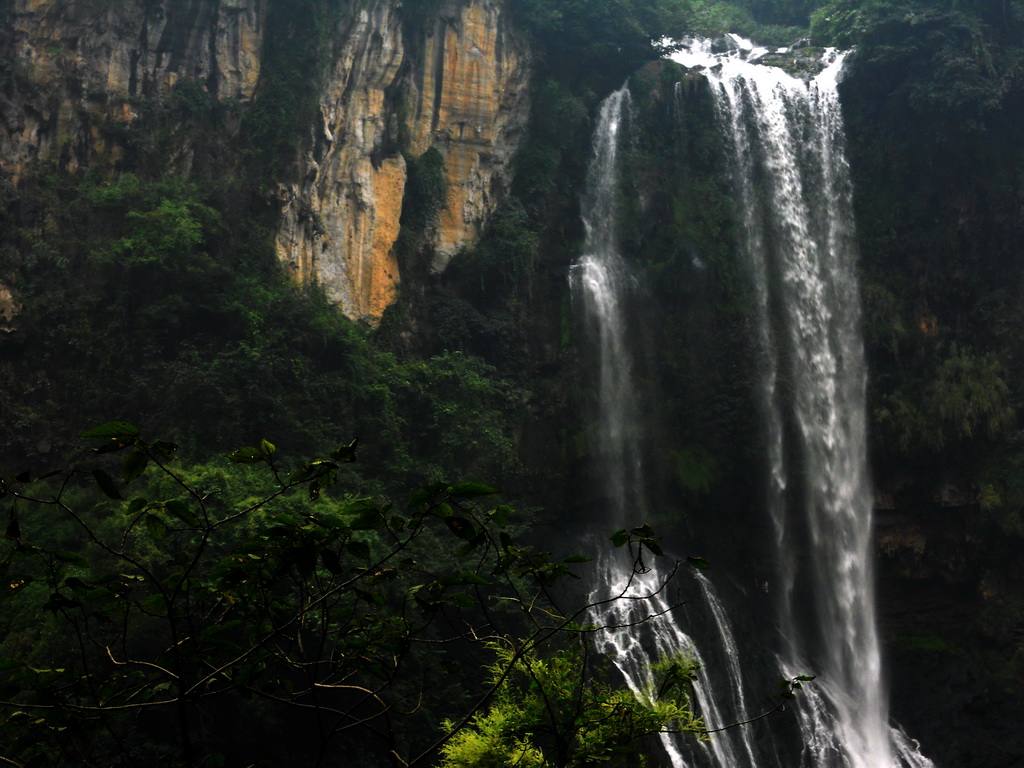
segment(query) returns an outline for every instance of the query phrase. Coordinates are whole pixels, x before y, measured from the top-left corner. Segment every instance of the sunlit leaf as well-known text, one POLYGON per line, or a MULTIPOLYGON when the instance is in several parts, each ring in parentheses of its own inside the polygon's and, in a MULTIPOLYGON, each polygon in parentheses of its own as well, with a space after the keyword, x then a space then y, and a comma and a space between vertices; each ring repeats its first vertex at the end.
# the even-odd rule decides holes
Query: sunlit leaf
POLYGON ((119 438, 133 438, 139 436, 139 429, 132 424, 122 421, 113 421, 91 429, 81 434, 81 438, 96 438, 100 439, 119 438))
POLYGON ((497 494, 498 490, 486 485, 475 483, 463 483, 452 486, 449 492, 451 496, 469 498, 497 494))
POLYGON ((264 460, 264 455, 258 448, 252 447, 242 447, 228 454, 227 457, 232 463, 247 464, 257 463, 264 460))

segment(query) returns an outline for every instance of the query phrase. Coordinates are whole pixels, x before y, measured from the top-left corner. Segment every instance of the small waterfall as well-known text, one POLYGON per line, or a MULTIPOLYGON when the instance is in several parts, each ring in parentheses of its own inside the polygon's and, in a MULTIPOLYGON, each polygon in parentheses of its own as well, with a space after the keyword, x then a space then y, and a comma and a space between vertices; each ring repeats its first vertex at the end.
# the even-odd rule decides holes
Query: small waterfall
MULTIPOLYGON (((582 206, 586 235, 584 252, 571 272, 571 288, 583 309, 599 367, 596 440, 594 450, 607 511, 602 520, 610 527, 629 527, 643 523, 647 512, 641 450, 643 430, 634 375, 636 364, 628 337, 628 311, 637 297, 638 281, 619 251, 618 224, 620 188, 619 149, 631 104, 627 85, 603 101, 595 134, 587 187, 582 206)), ((705 663, 695 642, 675 620, 673 600, 664 587, 669 576, 653 562, 640 574, 620 557, 606 555, 598 565, 603 578, 590 597, 599 606, 591 617, 592 623, 611 628, 602 633, 603 651, 610 656, 638 697, 646 694, 649 666, 661 658, 682 653, 703 669, 705 663)), ((748 735, 734 731, 708 741, 680 740, 667 734, 662 740, 674 766, 707 765, 724 768, 740 765, 754 751, 748 735)), ((737 663, 730 663, 726 677, 695 685, 695 704, 707 728, 714 729, 745 718, 741 672, 737 663)), ((734 644, 721 605, 715 602, 714 615, 724 642, 734 644)), ((714 590, 706 580, 697 581, 710 603, 714 590)))

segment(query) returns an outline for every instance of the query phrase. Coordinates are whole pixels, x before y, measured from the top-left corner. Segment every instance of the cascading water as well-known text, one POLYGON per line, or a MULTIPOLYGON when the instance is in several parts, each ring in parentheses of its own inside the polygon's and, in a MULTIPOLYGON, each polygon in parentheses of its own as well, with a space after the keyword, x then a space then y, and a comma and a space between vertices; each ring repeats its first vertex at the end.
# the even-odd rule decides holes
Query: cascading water
POLYGON ((730 134, 745 253, 754 283, 765 364, 761 397, 766 423, 770 472, 769 509, 775 526, 780 628, 784 643, 779 665, 787 678, 812 669, 820 676, 799 707, 805 755, 811 765, 827 768, 885 768, 898 765, 930 766, 889 723, 874 611, 871 535, 872 494, 868 475, 865 423, 866 378, 859 309, 852 199, 837 88, 844 55, 834 53, 825 69, 808 84, 776 68, 754 64, 758 54, 742 43, 739 50, 724 56, 711 56, 708 45, 696 45, 675 58, 689 66, 705 66, 724 130, 730 134), (798 573, 794 555, 803 539, 808 543, 810 573, 798 573), (777 386, 781 371, 787 376, 792 394, 783 399, 777 386), (786 462, 792 455, 799 468, 786 462))
MULTIPOLYGON (((844 56, 838 54, 811 83, 791 77, 778 68, 756 64, 751 48, 713 56, 708 45, 696 43, 674 57, 688 67, 704 67, 731 152, 743 250, 752 283, 763 364, 760 393, 769 473, 767 509, 774 526, 777 582, 773 584, 781 639, 777 662, 781 678, 816 673, 818 680, 802 692, 797 709, 802 742, 800 764, 809 768, 928 768, 932 764, 899 729, 889 725, 875 617, 871 552, 871 493, 866 461, 865 386, 850 184, 836 87, 844 56)), ((584 309, 599 365, 597 452, 610 524, 622 527, 643 520, 645 505, 641 445, 643 430, 633 373, 636 367, 627 339, 627 312, 636 294, 637 280, 620 252, 617 230, 619 182, 618 151, 629 112, 629 92, 624 86, 602 104, 583 207, 587 247, 572 272, 572 288, 584 309)), ((607 650, 638 695, 644 690, 647 666, 660 655, 685 652, 705 667, 695 700, 709 730, 750 717, 742 675, 743 648, 739 648, 711 582, 699 577, 692 585, 708 608, 710 630, 700 632, 706 653, 721 662, 710 669, 661 586, 664 575, 655 569, 641 576, 608 558, 600 564, 605 583, 592 597, 601 601, 619 594, 652 595, 642 610, 665 615, 633 629, 607 633, 607 650)), ((781 764, 773 749, 739 727, 700 744, 663 740, 674 766, 758 767, 781 764)), ((617 601, 594 621, 623 628, 636 623, 637 601, 617 601)))
MULTIPOLYGON (((595 134, 587 188, 582 207, 586 236, 584 253, 573 268, 571 278, 574 295, 579 296, 596 349, 599 372, 597 434, 594 444, 601 473, 608 525, 621 527, 641 523, 646 516, 645 481, 640 448, 643 434, 634 375, 635 362, 628 339, 628 308, 637 296, 637 281, 620 252, 617 232, 619 183, 619 146, 631 105, 627 86, 609 96, 602 105, 595 134)), ((636 694, 645 696, 650 665, 661 658, 682 653, 703 667, 701 652, 672 616, 673 602, 664 589, 667 575, 653 562, 640 574, 620 558, 606 557, 598 564, 602 577, 600 586, 591 595, 591 601, 599 606, 592 617, 594 623, 616 629, 601 633, 606 642, 605 649, 636 694)), ((682 742, 667 734, 662 741, 675 766, 709 764, 722 768, 738 765, 754 751, 747 732, 735 731, 712 740, 682 742)), ((710 730, 746 718, 739 665, 732 664, 715 684, 695 686, 695 704, 710 730)), ((721 609, 714 616, 725 620, 721 609)), ((722 636, 732 637, 726 626, 722 636)), ((709 584, 704 595, 713 594, 709 584)))

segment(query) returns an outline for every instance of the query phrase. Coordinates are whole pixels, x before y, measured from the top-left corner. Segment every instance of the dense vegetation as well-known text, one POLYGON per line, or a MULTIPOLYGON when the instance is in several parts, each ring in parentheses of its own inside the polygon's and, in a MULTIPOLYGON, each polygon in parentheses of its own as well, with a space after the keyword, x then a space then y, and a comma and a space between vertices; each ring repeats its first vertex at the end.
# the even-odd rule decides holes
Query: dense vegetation
MULTIPOLYGON (((0 494, 14 502, 5 535, 14 545, 1 563, 6 630, 0 645, 0 703, 5 708, 4 763, 16 765, 376 765, 385 754, 407 766, 427 764, 441 748, 447 766, 475 766, 524 749, 533 765, 576 766, 629 754, 632 744, 667 727, 700 735, 703 729, 688 705, 694 666, 684 658, 668 659, 656 671, 657 686, 646 701, 597 680, 588 655, 593 636, 609 630, 588 623, 590 605, 562 609, 552 589, 587 557, 554 558, 520 544, 510 507, 478 504, 497 491, 484 485, 431 483, 400 506, 332 491, 344 468, 356 461, 356 441, 290 470, 269 440, 228 454, 233 469, 176 467, 173 443, 143 440, 134 424, 112 422, 86 432, 100 461, 35 479, 27 473, 0 483, 0 494), (508 727, 512 704, 522 709, 531 726, 508 727), (486 743, 498 719, 505 723, 501 745, 486 743), (474 672, 493 656, 485 682, 474 672), (94 482, 105 499, 88 492, 94 482), (557 714, 544 702, 558 699, 557 714), (534 692, 521 696, 523 682, 534 692)), ((660 548, 646 528, 616 534, 637 568, 660 548)))

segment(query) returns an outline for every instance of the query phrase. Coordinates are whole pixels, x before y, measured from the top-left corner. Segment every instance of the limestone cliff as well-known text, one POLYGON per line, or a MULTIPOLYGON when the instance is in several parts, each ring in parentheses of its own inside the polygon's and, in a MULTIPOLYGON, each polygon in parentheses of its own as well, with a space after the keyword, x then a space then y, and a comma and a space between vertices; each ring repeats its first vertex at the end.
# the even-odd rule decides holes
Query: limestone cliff
POLYGON ((449 0, 417 28, 403 27, 396 2, 375 0, 340 22, 334 59, 320 99, 320 118, 314 126, 299 181, 281 189, 282 223, 277 239, 278 253, 300 279, 316 278, 350 316, 375 322, 395 296, 400 275, 392 248, 397 237, 406 169, 398 149, 399 135, 408 137, 405 150, 416 157, 434 146, 446 160, 449 199, 434 234, 434 270, 442 270, 459 247, 472 243, 508 186, 511 160, 528 117, 529 54, 511 27, 503 0, 449 0))
POLYGON ((266 0, 175 0, 98 3, 87 0, 12 0, 9 6, 4 47, 11 69, 10 86, 0 102, 4 130, 0 135, 0 173, 15 185, 30 164, 39 159, 55 159, 71 171, 101 156, 115 165, 121 150, 111 125, 129 124, 137 118, 135 106, 142 99, 165 99, 180 80, 198 81, 215 100, 251 101, 259 80, 266 0))
POLYGON ((333 62, 320 98, 318 119, 311 131, 310 147, 302 160, 300 181, 282 187, 278 195, 282 205, 281 223, 276 239, 277 253, 293 270, 297 280, 317 279, 349 316, 374 321, 397 294, 398 268, 392 248, 397 237, 406 175, 404 158, 396 152, 384 154, 389 138, 389 115, 384 104, 388 90, 396 85, 405 54, 401 22, 394 2, 376 1, 361 8, 340 22, 333 62))
MULTIPOLYGON (((435 146, 446 160, 449 197, 439 223, 427 236, 433 246, 435 271, 444 268, 455 251, 474 240, 509 184, 511 159, 528 117, 529 52, 509 22, 505 0, 445 0, 433 12, 407 10, 399 0, 372 0, 342 5, 322 55, 326 58, 316 113, 305 136, 296 137, 300 153, 271 194, 282 214, 274 242, 279 257, 298 281, 317 280, 349 316, 375 323, 397 294, 399 274, 393 247, 397 238, 406 179, 404 152, 415 157, 435 146)), ((33 163, 49 159, 71 172, 99 162, 114 175, 125 169, 124 152, 149 107, 169 103, 180 89, 214 101, 238 117, 261 96, 269 65, 264 61, 268 11, 276 0, 127 0, 110 4, 86 0, 11 0, 0 8, 0 48, 8 66, 0 101, 0 181, 16 189, 33 163)), ((165 172, 189 174, 197 160, 187 128, 161 137, 165 172)), ((236 119, 219 122, 219 146, 230 148, 243 121, 236 119)))
POLYGON ((473 241, 509 181, 509 164, 527 120, 529 63, 528 52, 509 27, 501 2, 449 2, 425 31, 423 64, 409 93, 413 149, 418 155, 433 144, 445 155, 448 174, 448 205, 442 214, 436 245, 435 270, 443 269, 457 249, 473 241))

